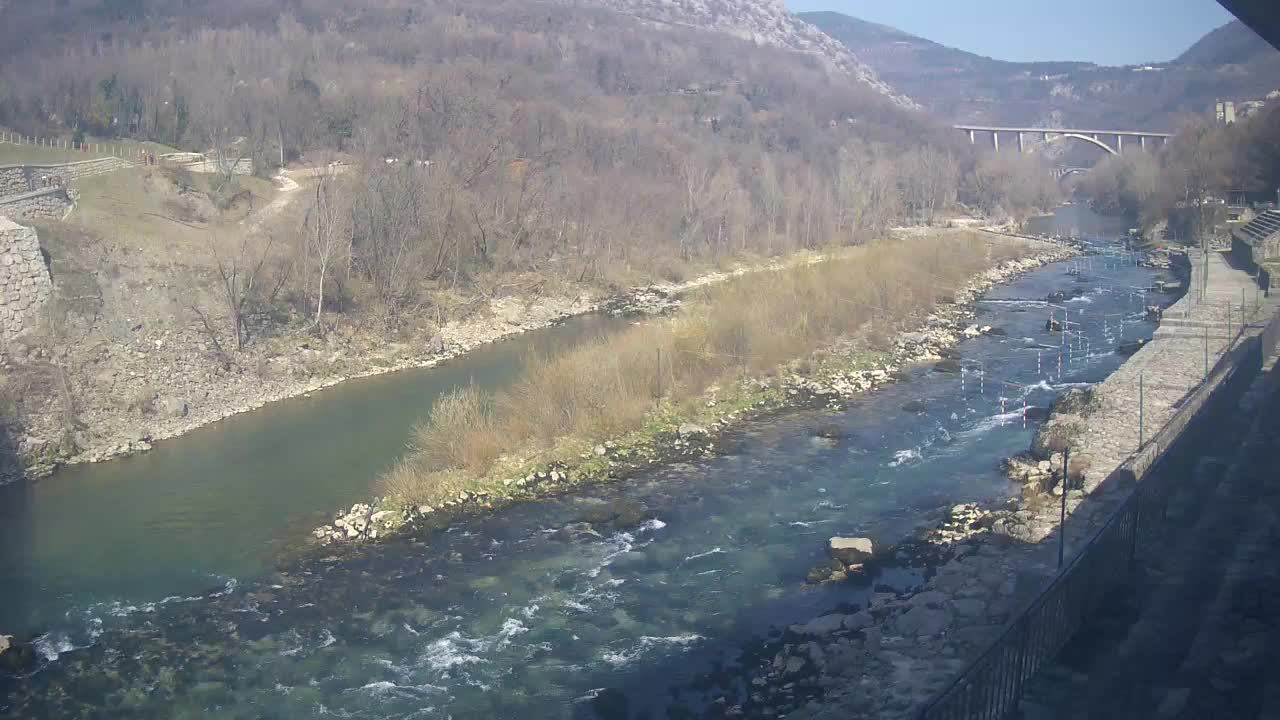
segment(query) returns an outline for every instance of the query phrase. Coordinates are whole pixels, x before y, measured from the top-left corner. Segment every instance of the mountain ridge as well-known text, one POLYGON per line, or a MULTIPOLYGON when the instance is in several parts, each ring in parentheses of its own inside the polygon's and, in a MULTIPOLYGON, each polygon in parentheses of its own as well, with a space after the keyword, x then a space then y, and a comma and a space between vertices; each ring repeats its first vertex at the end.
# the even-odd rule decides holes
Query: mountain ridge
POLYGON ((556 0, 565 4, 602 8, 653 23, 679 25, 698 30, 723 32, 759 44, 770 45, 820 58, 834 68, 850 75, 905 108, 920 109, 920 105, 907 95, 882 80, 872 67, 860 59, 851 48, 786 8, 783 0, 556 0))
POLYGON ((1153 130, 1172 130, 1182 115, 1208 113, 1217 99, 1235 100, 1238 104, 1260 98, 1280 86, 1280 55, 1238 20, 1213 30, 1173 60, 1142 65, 1107 66, 1075 61, 1016 62, 994 59, 937 43, 901 30, 830 11, 799 14, 802 18, 845 44, 882 79, 939 116, 955 122, 1042 126, 1060 125, 1099 126, 1153 130))

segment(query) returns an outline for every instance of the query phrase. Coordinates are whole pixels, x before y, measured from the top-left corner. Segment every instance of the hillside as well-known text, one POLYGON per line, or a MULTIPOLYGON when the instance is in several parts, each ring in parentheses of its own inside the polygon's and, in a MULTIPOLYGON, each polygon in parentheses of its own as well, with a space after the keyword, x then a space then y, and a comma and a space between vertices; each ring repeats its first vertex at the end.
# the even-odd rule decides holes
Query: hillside
POLYGON ((1252 100, 1280 87, 1280 55, 1237 20, 1212 32, 1175 60, 1146 66, 1111 67, 1071 62, 1008 63, 952 48, 891 28, 832 12, 804 13, 799 16, 845 44, 883 79, 940 116, 958 122, 1040 126, 1052 124, 1112 128, 1171 129, 1181 115, 1207 112, 1217 99, 1252 100))
POLYGON ((354 375, 432 361, 641 284, 679 282, 720 268, 868 242, 898 223, 979 212, 1005 220, 1052 204, 1059 189, 1037 158, 975 153, 958 135, 893 93, 851 53, 769 0, 670 3, 635 0, 216 0, 67 0, 57 13, 41 2, 9 7, 0 43, 0 127, 30 136, 161 142, 175 148, 251 158, 258 178, 199 181, 161 167, 71 185, 82 200, 68 219, 41 222, 40 234, 54 271, 53 323, 0 355, 0 424, 12 423, 20 454, 54 460, 95 458, 146 444, 242 409, 354 375), (48 377, 63 378, 60 402, 48 377))
POLYGON ((630 16, 660 25, 667 24, 720 31, 754 43, 769 45, 812 55, 833 67, 851 75, 904 107, 917 108, 916 104, 877 77, 876 72, 858 58, 847 44, 834 40, 831 36, 787 10, 783 0, 560 0, 565 3, 587 6, 602 6, 630 16))

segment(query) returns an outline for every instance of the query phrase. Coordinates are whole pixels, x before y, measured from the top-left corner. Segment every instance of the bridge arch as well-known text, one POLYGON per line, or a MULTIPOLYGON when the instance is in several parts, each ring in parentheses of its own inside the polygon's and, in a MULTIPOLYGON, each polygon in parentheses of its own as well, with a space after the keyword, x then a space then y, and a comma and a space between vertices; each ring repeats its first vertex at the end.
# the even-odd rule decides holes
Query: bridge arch
POLYGON ((1068 138, 1081 140, 1095 145, 1112 155, 1119 155, 1118 151, 1107 144, 1093 137, 1077 133, 1059 133, 1057 134, 1049 134, 1045 139, 1046 142, 1053 142, 1062 139, 1068 138))

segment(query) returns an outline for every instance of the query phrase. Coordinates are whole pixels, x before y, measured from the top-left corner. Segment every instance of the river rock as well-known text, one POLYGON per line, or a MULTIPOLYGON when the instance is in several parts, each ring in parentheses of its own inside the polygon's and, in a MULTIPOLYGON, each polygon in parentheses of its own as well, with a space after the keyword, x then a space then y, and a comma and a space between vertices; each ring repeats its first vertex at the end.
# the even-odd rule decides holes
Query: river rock
POLYGON ((924 400, 916 399, 903 404, 901 407, 902 411, 913 413, 919 413, 927 410, 927 404, 924 400))
POLYGON ((18 643, 14 642, 12 636, 0 636, 4 649, 0 651, 0 670, 15 673, 22 672, 35 662, 35 653, 33 648, 30 644, 18 643))
POLYGON ((793 632, 802 635, 822 636, 829 635, 844 628, 846 619, 851 616, 841 614, 832 614, 819 617, 802 624, 791 625, 789 629, 793 632))
POLYGON ((684 423, 679 426, 678 433, 681 438, 702 437, 709 435, 709 431, 705 427, 691 423, 684 423))
POLYGON ((949 627, 953 619, 951 611, 943 608, 933 608, 922 605, 912 608, 898 618, 895 624, 898 631, 903 635, 909 637, 936 635, 949 627))
POLYGON ((982 600, 978 598, 962 598, 954 600, 950 603, 958 616, 971 618, 985 616, 987 609, 987 604, 982 600))
POLYGON ((189 411, 187 401, 177 398, 170 397, 163 400, 161 404, 161 410, 166 416, 175 418, 186 417, 189 411))
POLYGON ((860 564, 870 559, 874 549, 873 543, 869 538, 853 537, 837 537, 829 538, 828 545, 829 550, 834 557, 846 564, 860 564))

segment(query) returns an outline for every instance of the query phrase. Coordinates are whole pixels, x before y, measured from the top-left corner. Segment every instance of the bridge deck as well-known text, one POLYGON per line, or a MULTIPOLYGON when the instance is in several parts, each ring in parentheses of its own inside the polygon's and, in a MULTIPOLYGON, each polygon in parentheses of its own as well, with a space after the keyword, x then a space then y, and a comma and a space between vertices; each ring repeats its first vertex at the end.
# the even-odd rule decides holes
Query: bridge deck
POLYGON ((955 130, 1016 133, 1040 133, 1094 135, 1101 135, 1135 137, 1150 137, 1171 138, 1174 134, 1165 132, 1134 130, 1107 130, 1060 128, 1010 127, 970 125, 954 125, 955 130))

